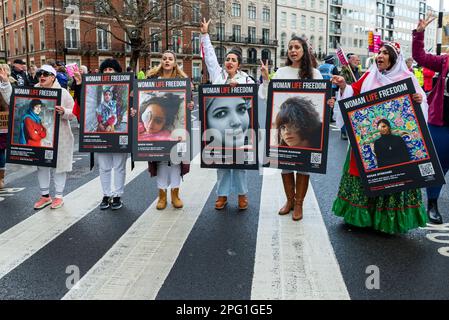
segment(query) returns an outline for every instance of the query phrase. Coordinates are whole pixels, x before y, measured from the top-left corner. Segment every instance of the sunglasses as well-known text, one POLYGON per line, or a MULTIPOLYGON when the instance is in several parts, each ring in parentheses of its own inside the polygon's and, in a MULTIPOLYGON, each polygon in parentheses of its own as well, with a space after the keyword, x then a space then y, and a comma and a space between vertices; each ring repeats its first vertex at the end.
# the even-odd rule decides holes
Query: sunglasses
POLYGON ((40 78, 42 76, 47 77, 53 75, 52 73, 45 71, 40 71, 36 73, 37 78, 40 78))

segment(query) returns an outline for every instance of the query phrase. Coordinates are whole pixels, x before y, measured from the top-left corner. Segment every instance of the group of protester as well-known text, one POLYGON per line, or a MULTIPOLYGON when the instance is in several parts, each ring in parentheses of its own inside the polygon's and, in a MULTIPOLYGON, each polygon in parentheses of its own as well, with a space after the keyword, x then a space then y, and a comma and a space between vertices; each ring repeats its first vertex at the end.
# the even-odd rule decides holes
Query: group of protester
MULTIPOLYGON (((424 29, 434 18, 427 18, 419 21, 417 29, 413 31, 413 57, 419 65, 439 73, 438 81, 430 94, 426 95, 414 73, 408 69, 398 42, 384 42, 370 68, 362 75, 358 66, 360 61, 357 55, 348 53, 349 66, 340 73, 335 71, 331 58, 327 57, 324 65, 319 68, 307 42, 299 37, 294 37, 289 41, 285 66, 270 75, 268 65, 261 61, 262 82, 259 87, 259 100, 266 101, 268 92, 268 86, 271 79, 328 79, 332 82, 337 100, 349 97, 408 78, 413 80, 416 92, 412 97, 414 101, 421 104, 431 132, 444 173, 448 171, 449 165, 449 60, 449 55, 435 56, 424 51, 424 29)), ((352 150, 349 146, 337 195, 332 208, 337 216, 343 217, 346 223, 361 227, 368 227, 387 233, 402 233, 414 228, 425 226, 428 220, 434 223, 443 223, 437 204, 441 187, 427 188, 428 208, 424 209, 420 188, 376 197, 368 197, 364 191, 352 150)), ((67 173, 72 170, 73 136, 69 123, 79 113, 73 111, 73 106, 79 104, 82 82, 80 72, 75 75, 73 85, 75 101, 60 83, 58 72, 52 65, 46 64, 37 71, 37 87, 58 88, 63 92, 62 104, 56 108, 62 119, 59 132, 58 162, 55 171, 56 196, 54 200, 49 195, 50 169, 38 167, 38 178, 42 196, 34 206, 39 209, 49 205, 53 208, 59 208, 63 203, 62 197, 67 173)), ((254 83, 254 79, 241 70, 242 53, 234 48, 226 54, 223 67, 219 64, 208 33, 210 21, 204 19, 201 24, 201 43, 211 84, 228 84, 232 86, 254 83)), ((120 209, 123 204, 120 198, 124 192, 127 154, 123 153, 97 153, 101 182, 104 196, 100 204, 100 209, 120 209)), ((168 162, 149 162, 150 176, 156 176, 159 193, 157 208, 161 210, 167 207, 167 190, 171 188, 171 202, 175 208, 182 208, 183 204, 180 198, 181 177, 189 172, 189 165, 182 163, 178 165, 168 162)), ((216 209, 221 210, 227 205, 229 196, 235 192, 238 196, 238 209, 245 210, 249 205, 247 171, 239 169, 218 169, 216 209)), ((303 202, 308 189, 309 173, 283 170, 281 174, 286 201, 278 213, 283 216, 292 212, 292 220, 301 220, 303 216, 303 202)), ((145 77, 162 79, 188 76, 176 64, 176 54, 171 51, 164 51, 160 65, 148 71, 145 77)), ((0 69, 0 90, 1 94, 0 105, 8 102, 11 91, 11 84, 7 72, 0 69)), ((115 59, 107 59, 100 66, 99 73, 123 72, 120 65, 115 59)), ((287 120, 282 123, 282 130, 300 135, 300 129, 287 120)), ((341 117, 336 113, 337 123, 342 129, 342 137, 346 137, 341 117)), ((380 132, 389 130, 389 123, 378 123, 380 132)), ((327 102, 333 108, 334 99, 327 102)), ((131 117, 135 116, 137 111, 131 110, 131 117)), ((152 131, 149 125, 145 130, 152 131)))

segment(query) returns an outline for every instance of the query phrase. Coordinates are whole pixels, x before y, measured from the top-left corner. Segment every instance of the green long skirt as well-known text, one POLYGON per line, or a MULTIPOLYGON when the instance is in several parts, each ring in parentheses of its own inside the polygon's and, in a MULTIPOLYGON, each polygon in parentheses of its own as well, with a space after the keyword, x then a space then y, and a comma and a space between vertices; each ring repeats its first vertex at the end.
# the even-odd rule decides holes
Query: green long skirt
POLYGON ((427 215, 422 202, 421 189, 416 189, 375 197, 366 197, 360 177, 350 175, 348 171, 349 167, 349 158, 350 150, 348 150, 337 197, 333 204, 332 210, 336 216, 343 217, 346 223, 360 227, 370 227, 376 230, 390 234, 403 233, 415 228, 426 226, 427 220, 427 215))

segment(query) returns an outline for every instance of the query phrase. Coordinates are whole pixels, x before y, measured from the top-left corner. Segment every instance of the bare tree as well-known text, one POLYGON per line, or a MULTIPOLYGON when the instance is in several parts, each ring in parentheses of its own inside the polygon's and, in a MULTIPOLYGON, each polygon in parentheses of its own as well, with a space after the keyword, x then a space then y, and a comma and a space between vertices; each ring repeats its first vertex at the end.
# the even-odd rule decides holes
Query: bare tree
POLYGON ((108 17, 113 18, 117 24, 124 32, 119 36, 111 30, 104 29, 101 25, 97 25, 97 20, 82 18, 79 20, 92 26, 86 33, 96 29, 101 28, 115 39, 131 47, 131 53, 130 66, 134 70, 140 55, 150 51, 152 42, 157 41, 162 39, 164 33, 166 37, 166 48, 170 48, 169 34, 171 31, 179 32, 188 27, 199 27, 202 18, 212 18, 224 13, 222 9, 219 14, 218 8, 224 8, 225 6, 225 1, 219 0, 199 0, 195 1, 181 0, 86 0, 72 1, 68 0, 64 6, 71 5, 79 6, 81 12, 85 10, 89 11, 91 10, 98 16, 108 17), (158 30, 149 35, 147 30, 158 30), (160 27, 157 29, 151 29, 151 27, 160 27))

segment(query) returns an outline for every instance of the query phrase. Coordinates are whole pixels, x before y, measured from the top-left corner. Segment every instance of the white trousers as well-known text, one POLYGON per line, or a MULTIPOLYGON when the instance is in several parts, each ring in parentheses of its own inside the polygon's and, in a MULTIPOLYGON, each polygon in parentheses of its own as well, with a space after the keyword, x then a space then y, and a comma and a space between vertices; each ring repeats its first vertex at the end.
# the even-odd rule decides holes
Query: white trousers
MULTIPOLYGON (((39 185, 40 187, 41 195, 46 195, 50 193, 51 168, 45 167, 37 167, 37 173, 39 185)), ((66 172, 58 173, 54 172, 55 196, 57 198, 62 198, 66 182, 66 172)))
POLYGON ((126 162, 128 154, 126 153, 97 153, 98 157, 99 170, 100 174, 100 178, 102 186, 104 196, 113 197, 120 197, 124 192, 124 188, 126 176, 126 162), (114 171, 114 184, 112 187, 112 171, 114 171))
POLYGON ((159 189, 178 188, 180 187, 181 179, 181 165, 179 164, 176 165, 172 164, 169 167, 167 162, 159 162, 157 166, 157 184, 159 189))

